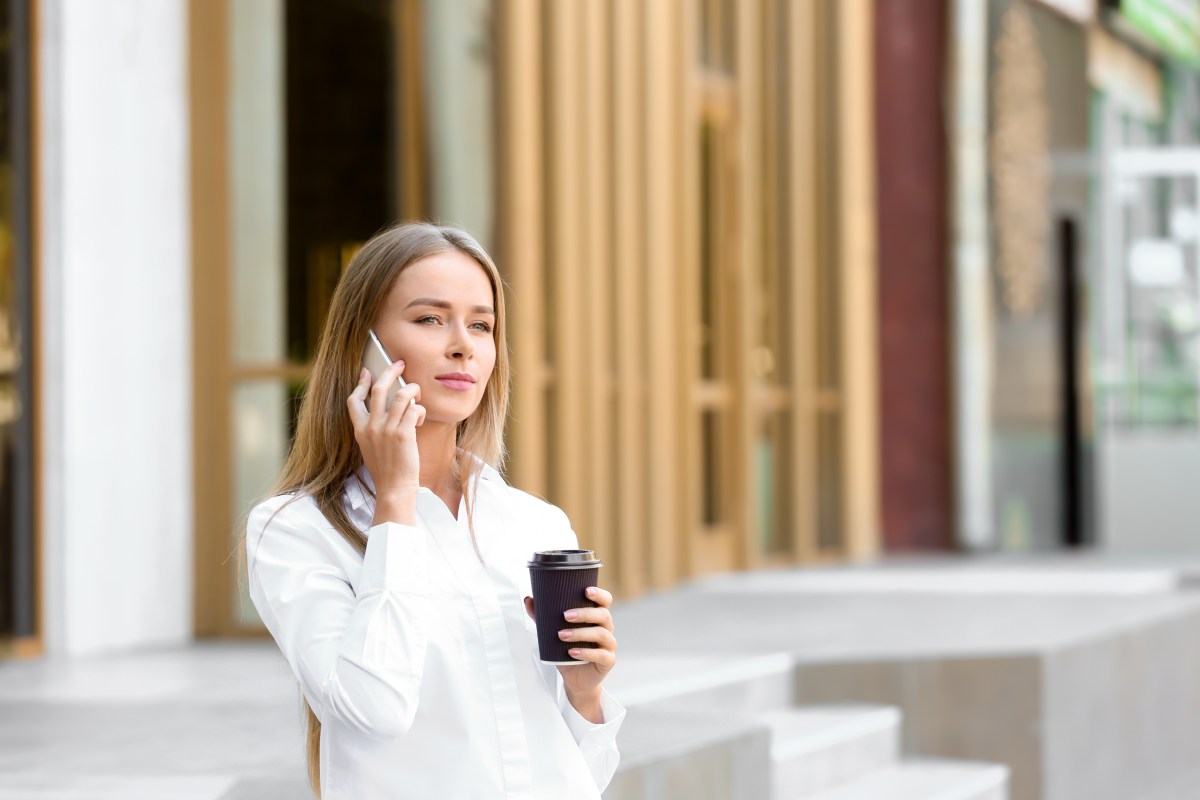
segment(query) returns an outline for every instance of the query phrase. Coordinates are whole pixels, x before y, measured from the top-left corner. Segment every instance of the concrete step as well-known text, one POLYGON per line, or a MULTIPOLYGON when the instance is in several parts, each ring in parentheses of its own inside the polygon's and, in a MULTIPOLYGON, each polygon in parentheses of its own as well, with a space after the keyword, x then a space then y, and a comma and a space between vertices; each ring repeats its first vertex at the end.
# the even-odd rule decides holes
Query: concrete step
POLYGON ((786 653, 759 653, 704 656, 625 655, 606 682, 606 688, 627 707, 698 709, 717 708, 751 712, 791 706, 794 693, 794 657, 786 653))
POLYGON ((894 707, 866 705, 833 705, 790 708, 757 713, 754 718, 771 729, 772 798, 783 800, 811 796, 861 777, 897 765, 900 746, 900 711, 894 707))
POLYGON ((920 758, 906 760, 897 765, 872 773, 833 789, 813 795, 794 795, 805 800, 1008 800, 1009 768, 1003 765, 978 762, 920 758))
POLYGON ((762 798, 770 796, 770 730, 764 725, 737 714, 725 715, 711 710, 691 711, 662 707, 630 706, 618 737, 621 757, 617 772, 603 794, 604 800, 656 800, 679 797, 694 800, 727 800, 731 798, 762 798))

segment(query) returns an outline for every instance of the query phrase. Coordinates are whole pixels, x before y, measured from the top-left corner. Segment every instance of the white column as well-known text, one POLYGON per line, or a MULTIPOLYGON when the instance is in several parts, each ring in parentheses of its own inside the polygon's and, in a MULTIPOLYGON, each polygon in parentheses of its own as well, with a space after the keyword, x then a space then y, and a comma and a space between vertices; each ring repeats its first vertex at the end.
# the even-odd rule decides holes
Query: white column
POLYGON ((191 330, 189 289, 186 0, 41 0, 38 57, 42 80, 39 86, 39 247, 42 384, 37 402, 44 457, 41 475, 45 641, 49 655, 75 655, 189 641, 192 628, 191 330))
POLYGON ((952 189, 953 248, 952 317, 954 324, 952 340, 954 373, 956 524, 959 543, 970 549, 990 548, 997 542, 992 507, 991 404, 993 385, 992 300, 989 279, 989 256, 987 174, 987 122, 988 75, 987 0, 956 0, 953 7, 954 28, 951 40, 953 114, 950 122, 953 152, 952 189))

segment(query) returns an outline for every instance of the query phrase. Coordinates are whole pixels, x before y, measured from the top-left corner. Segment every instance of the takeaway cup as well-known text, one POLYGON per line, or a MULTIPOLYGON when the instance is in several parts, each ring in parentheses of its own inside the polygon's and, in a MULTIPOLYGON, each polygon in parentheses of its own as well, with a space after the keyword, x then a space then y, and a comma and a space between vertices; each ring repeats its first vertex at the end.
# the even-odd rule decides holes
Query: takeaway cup
POLYGON ((585 595, 587 587, 597 585, 598 570, 603 565, 592 550, 551 550, 535 552, 528 564, 535 607, 535 616, 540 660, 546 663, 565 665, 588 663, 567 654, 570 648, 598 647, 596 642, 565 642, 558 637, 558 630, 570 627, 592 627, 592 622, 568 622, 563 615, 568 609, 598 606, 585 595))

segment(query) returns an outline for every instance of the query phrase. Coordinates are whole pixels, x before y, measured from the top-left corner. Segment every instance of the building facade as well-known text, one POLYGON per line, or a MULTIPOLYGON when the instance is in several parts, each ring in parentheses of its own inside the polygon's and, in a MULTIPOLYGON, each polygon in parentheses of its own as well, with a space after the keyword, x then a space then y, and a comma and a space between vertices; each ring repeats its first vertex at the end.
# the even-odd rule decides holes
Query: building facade
POLYGON ((358 244, 397 218, 430 218, 465 226, 491 248, 507 281, 515 378, 508 475, 513 483, 562 505, 584 544, 602 553, 609 587, 628 599, 708 572, 867 558, 880 550, 871 5, 864 0, 835 4, 682 0, 661 3, 393 2, 389 0, 117 3, 30 0, 27 19, 13 17, 28 73, 9 78, 28 92, 27 202, 16 201, 6 218, 27 261, 10 271, 30 299, 8 304, 26 328, 26 444, 5 451, 32 464, 8 484, 28 511, 10 515, 5 541, 26 548, 8 560, 7 600, 28 622, 0 632, 21 654, 67 654, 264 633, 239 585, 236 551, 242 515, 269 487, 290 442, 293 417, 332 288, 358 244))

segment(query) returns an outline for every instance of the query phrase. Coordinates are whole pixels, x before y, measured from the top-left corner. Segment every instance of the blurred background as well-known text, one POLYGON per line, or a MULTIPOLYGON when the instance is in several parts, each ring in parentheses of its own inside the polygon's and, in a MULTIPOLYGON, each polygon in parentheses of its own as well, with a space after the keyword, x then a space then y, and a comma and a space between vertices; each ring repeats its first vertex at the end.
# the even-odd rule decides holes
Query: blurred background
POLYGON ((1200 1, 1182 0, 3 0, 0 20, 0 661, 44 664, 236 639, 271 645, 238 579, 239 520, 280 470, 332 289, 357 246, 395 219, 431 219, 466 227, 493 253, 505 278, 515 375, 508 480, 565 508, 583 545, 603 555, 607 585, 623 603, 667 594, 708 576, 864 565, 932 554, 944 565, 986 554, 1024 559, 1082 553, 1175 565, 1200 555, 1200 470, 1200 1))

